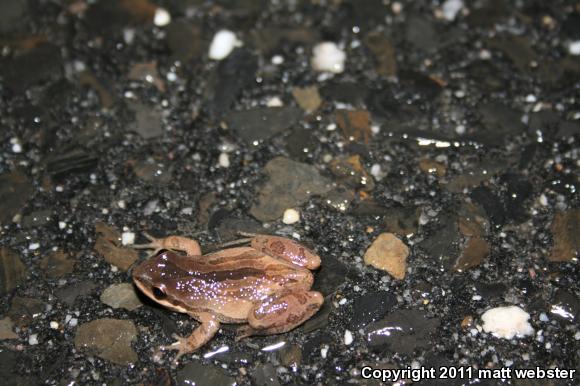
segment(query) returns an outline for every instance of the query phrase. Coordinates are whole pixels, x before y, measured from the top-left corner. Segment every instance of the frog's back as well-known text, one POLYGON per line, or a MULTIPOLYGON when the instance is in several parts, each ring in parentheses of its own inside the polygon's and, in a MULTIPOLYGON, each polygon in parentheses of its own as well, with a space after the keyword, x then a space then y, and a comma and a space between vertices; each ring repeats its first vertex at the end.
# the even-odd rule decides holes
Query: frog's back
POLYGON ((312 274, 307 270, 296 266, 283 260, 275 258, 255 249, 248 247, 238 247, 223 250, 194 258, 189 266, 190 288, 195 288, 189 292, 190 303, 201 311, 208 311, 217 315, 222 321, 231 322, 240 322, 244 321, 253 305, 260 302, 269 297, 297 288, 310 288, 313 280, 312 274))

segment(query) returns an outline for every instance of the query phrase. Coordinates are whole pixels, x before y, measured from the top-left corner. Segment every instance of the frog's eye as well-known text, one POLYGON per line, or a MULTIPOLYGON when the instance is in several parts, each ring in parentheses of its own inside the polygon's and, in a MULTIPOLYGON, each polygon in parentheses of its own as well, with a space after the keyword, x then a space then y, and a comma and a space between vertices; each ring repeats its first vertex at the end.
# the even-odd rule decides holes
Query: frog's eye
POLYGON ((160 287, 152 287, 152 291, 156 299, 162 299, 166 297, 166 292, 164 288, 160 287))

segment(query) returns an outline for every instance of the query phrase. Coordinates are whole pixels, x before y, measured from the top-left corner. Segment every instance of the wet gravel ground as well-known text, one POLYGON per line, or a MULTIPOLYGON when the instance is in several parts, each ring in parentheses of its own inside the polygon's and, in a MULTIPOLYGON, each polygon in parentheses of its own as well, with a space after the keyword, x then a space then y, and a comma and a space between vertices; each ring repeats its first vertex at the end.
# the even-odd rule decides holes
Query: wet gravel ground
POLYGON ((464 367, 465 379, 427 379, 422 384, 577 385, 577 378, 529 380, 505 373, 483 381, 476 371, 529 368, 580 370, 580 293, 578 263, 580 213, 578 196, 580 113, 580 3, 569 1, 505 1, 445 2, 313 0, 280 1, 0 0, 0 136, 0 376, 4 385, 64 384, 187 384, 208 385, 381 384, 361 377, 364 365, 380 369, 434 368, 441 378, 441 366, 464 367), (156 347, 172 342, 171 333, 188 334, 197 324, 191 318, 163 309, 134 291, 130 268, 143 257, 129 247, 145 240, 142 233, 187 235, 199 239, 205 252, 235 237, 238 231, 273 233, 295 238, 317 251, 323 260, 313 288, 325 294, 325 307, 303 326, 286 334, 235 341, 235 326, 225 325, 203 349, 172 364, 173 353, 157 354, 156 347), (507 338, 489 332, 480 316, 491 308, 515 305, 527 312, 533 333, 507 338), (334 42, 345 56, 344 69, 334 66, 335 72, 319 71, 311 56, 321 42, 334 42), (238 41, 234 50, 219 61, 207 57, 214 34, 223 28, 234 32, 238 41))

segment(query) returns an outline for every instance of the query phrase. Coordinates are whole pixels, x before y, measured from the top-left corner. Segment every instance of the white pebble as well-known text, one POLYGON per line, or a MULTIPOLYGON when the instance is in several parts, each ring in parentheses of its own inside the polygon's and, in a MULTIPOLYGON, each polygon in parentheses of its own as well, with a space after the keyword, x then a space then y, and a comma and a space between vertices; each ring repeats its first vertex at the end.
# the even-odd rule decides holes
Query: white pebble
POLYGON ((284 61, 284 57, 280 55, 276 55, 271 58, 271 63, 275 65, 279 65, 283 63, 284 61))
POLYGON ((219 156, 218 162, 220 167, 226 168, 230 166, 230 164, 229 155, 226 153, 221 153, 219 156))
POLYGON ((453 21, 455 18, 458 12, 462 9, 464 5, 462 1, 460 0, 446 0, 442 7, 442 12, 445 19, 449 21, 453 21))
POLYGON ((456 125, 455 131, 458 135, 462 135, 465 134, 466 129, 464 125, 458 125, 457 127, 456 125))
POLYGON ((571 55, 580 55, 580 40, 578 40, 576 41, 570 42, 568 46, 568 50, 571 55))
POLYGON ((38 243, 31 243, 28 248, 30 250, 37 250, 40 246, 40 244, 38 243))
POLYGON ((55 321, 51 321, 50 323, 50 327, 51 329, 55 329, 55 330, 59 328, 59 323, 55 321))
POLYGON ((344 337, 344 341, 345 345, 349 345, 353 343, 354 339, 353 335, 351 334, 353 333, 348 330, 345 330, 344 337))
POLYGON ((532 94, 528 94, 525 99, 526 102, 529 103, 533 103, 537 102, 537 98, 536 96, 532 94))
POLYGON ((215 60, 221 60, 227 57, 234 49, 240 43, 236 36, 234 32, 227 30, 219 30, 214 36, 209 49, 209 58, 215 60))
POLYGON ((69 322, 68 321, 69 326, 73 327, 77 326, 78 322, 78 319, 76 318, 71 318, 69 322))
POLYGON ((21 144, 17 143, 14 143, 12 146, 12 152, 15 153, 20 153, 22 152, 22 148, 21 144))
POLYGON ((342 73, 344 70, 344 66, 346 58, 346 54, 333 42, 324 42, 317 45, 313 48, 313 55, 311 61, 312 67, 317 71, 335 73, 342 73))
POLYGON ((61 230, 65 229, 67 225, 67 223, 63 221, 59 221, 58 225, 61 230))
POLYGON ((336 130, 337 125, 335 123, 331 123, 327 125, 326 130, 328 131, 332 131, 336 130))
POLYGON ((122 233, 122 245, 130 245, 134 244, 135 240, 135 233, 131 232, 126 232, 122 233))
POLYGON ((30 345, 37 345, 39 343, 38 340, 38 334, 31 334, 28 339, 29 346, 30 345))
POLYGON ((270 98, 269 98, 266 103, 268 107, 282 107, 284 104, 282 100, 278 96, 274 96, 270 98))
POLYGON ((163 8, 159 7, 158 7, 155 12, 154 19, 154 24, 157 26, 162 27, 168 25, 171 21, 171 16, 167 10, 163 8))
POLYGON ((484 331, 492 333, 494 336, 507 339, 511 339, 514 337, 521 337, 533 334, 534 330, 528 321, 530 317, 530 315, 518 306, 507 306, 505 307, 498 307, 487 310, 481 317, 484 331))
POLYGON ((321 356, 324 360, 326 358, 329 350, 329 346, 325 345, 321 348, 321 356))
POLYGON ((288 224, 293 224, 299 221, 300 219, 300 214, 297 210, 290 208, 286 209, 283 215, 283 223, 288 224))
POLYGON ((546 194, 541 194, 539 198, 539 201, 542 206, 547 206, 548 204, 548 198, 544 195, 546 194))
POLYGON ((371 175, 378 181, 382 179, 384 176, 380 165, 376 163, 372 165, 370 171, 371 175))

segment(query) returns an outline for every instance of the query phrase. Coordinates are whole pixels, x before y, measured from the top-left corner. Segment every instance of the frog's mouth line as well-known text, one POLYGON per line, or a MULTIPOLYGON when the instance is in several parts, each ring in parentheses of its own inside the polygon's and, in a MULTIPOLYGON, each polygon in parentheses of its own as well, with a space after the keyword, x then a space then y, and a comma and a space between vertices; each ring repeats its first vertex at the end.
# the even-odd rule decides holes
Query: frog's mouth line
POLYGON ((152 291, 149 285, 143 282, 139 278, 134 278, 134 284, 138 287, 140 291, 157 303, 174 311, 182 313, 188 313, 187 309, 180 305, 181 304, 176 304, 172 302, 168 299, 160 299, 154 296, 152 291))

